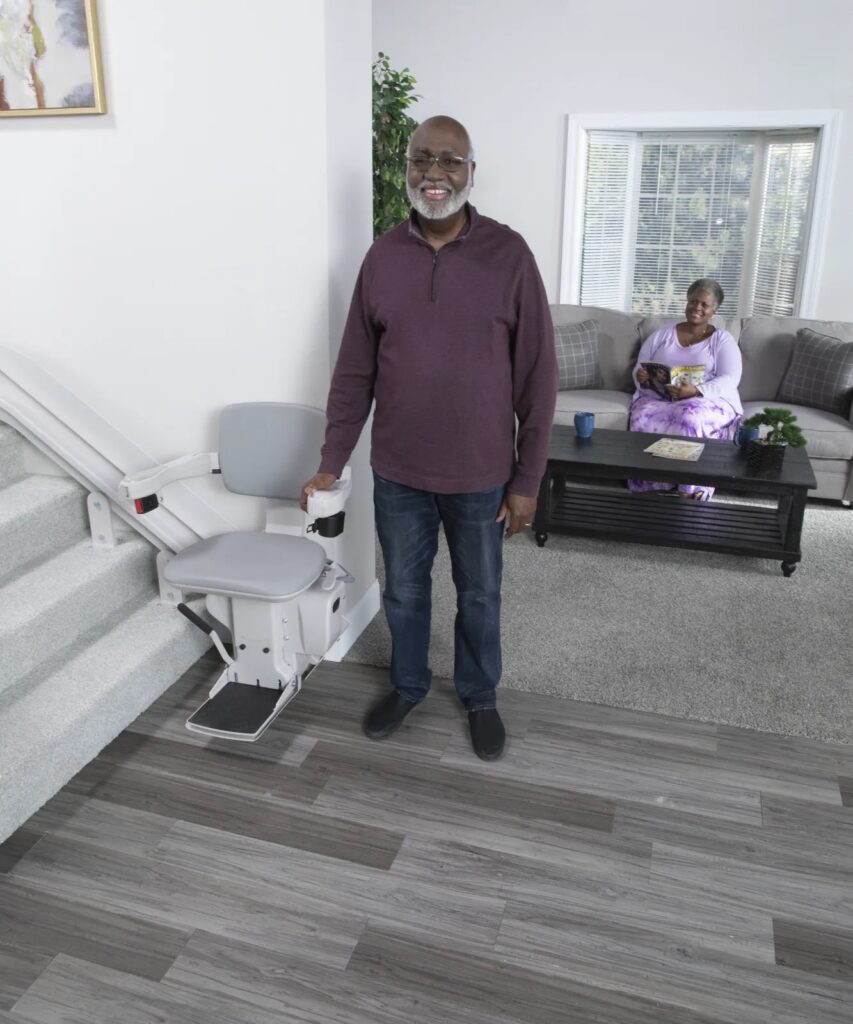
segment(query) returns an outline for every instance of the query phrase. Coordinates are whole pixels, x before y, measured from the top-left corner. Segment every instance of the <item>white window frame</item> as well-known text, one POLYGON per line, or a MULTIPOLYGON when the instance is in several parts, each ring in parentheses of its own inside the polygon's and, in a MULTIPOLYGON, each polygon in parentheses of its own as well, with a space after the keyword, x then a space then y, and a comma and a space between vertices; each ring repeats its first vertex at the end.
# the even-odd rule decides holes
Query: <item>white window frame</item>
POLYGON ((568 117, 562 251, 560 265, 559 302, 565 304, 579 304, 588 132, 597 131, 665 132, 670 131, 773 131, 812 128, 819 131, 808 241, 805 252, 797 315, 801 318, 816 317, 817 295, 821 279, 829 222, 831 192, 836 170, 841 114, 837 109, 816 110, 628 113, 616 114, 573 114, 568 117))

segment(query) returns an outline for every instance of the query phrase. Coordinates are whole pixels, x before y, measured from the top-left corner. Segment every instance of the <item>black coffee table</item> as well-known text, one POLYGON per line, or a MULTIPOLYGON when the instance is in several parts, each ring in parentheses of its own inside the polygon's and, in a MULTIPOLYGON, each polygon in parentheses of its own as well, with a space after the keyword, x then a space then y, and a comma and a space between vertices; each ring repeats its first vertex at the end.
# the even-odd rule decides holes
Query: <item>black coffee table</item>
POLYGON ((642 451, 659 438, 675 436, 595 428, 592 438, 580 439, 572 427, 557 425, 553 428, 546 472, 541 485, 533 529, 539 547, 543 546, 552 532, 776 559, 781 559, 782 571, 789 578, 801 558, 801 535, 807 492, 818 485, 805 449, 788 448, 781 470, 773 473, 750 474, 744 453, 731 442, 700 439, 706 447, 696 463, 666 459, 642 451), (634 493, 619 488, 599 486, 605 481, 624 481, 628 478, 709 485, 755 496, 776 498, 776 508, 723 502, 687 500, 659 493, 634 493))

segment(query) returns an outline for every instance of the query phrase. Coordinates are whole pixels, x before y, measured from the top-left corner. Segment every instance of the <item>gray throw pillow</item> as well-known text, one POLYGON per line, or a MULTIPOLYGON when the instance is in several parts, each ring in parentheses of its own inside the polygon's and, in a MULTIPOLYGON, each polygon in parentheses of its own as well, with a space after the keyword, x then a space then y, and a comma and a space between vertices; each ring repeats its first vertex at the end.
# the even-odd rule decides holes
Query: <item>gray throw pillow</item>
POLYGON ((592 389, 602 387, 602 379, 598 361, 598 320, 590 319, 579 323, 555 325, 555 341, 559 375, 558 390, 592 389))
POLYGON ((776 400, 784 401, 825 410, 843 417, 848 417, 853 396, 853 343, 820 334, 808 328, 801 328, 797 333, 791 362, 779 387, 776 400))

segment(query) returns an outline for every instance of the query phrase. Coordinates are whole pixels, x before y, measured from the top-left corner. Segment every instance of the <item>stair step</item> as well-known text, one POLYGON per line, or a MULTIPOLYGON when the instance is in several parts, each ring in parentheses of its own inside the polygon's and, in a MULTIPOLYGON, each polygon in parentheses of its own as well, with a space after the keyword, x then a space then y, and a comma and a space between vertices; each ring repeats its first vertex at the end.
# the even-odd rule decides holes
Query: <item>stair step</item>
POLYGON ((96 640, 84 640, 71 651, 67 661, 46 678, 33 680, 32 676, 0 694, 0 841, 7 837, 165 691, 209 648, 209 639, 173 609, 153 599, 96 640))
POLYGON ((89 540, 80 541, 20 576, 0 590, 0 648, 4 658, 0 665, 0 692, 16 683, 33 669, 112 616, 117 608, 156 596, 155 548, 142 538, 133 537, 112 549, 94 548, 89 540))
POLYGON ((12 428, 7 425, 0 423, 0 488, 5 487, 25 474, 24 468, 23 443, 21 436, 12 428))
POLYGON ((29 475, 0 490, 0 581, 22 571, 27 567, 83 538, 88 530, 85 490, 68 477, 41 475, 29 475))

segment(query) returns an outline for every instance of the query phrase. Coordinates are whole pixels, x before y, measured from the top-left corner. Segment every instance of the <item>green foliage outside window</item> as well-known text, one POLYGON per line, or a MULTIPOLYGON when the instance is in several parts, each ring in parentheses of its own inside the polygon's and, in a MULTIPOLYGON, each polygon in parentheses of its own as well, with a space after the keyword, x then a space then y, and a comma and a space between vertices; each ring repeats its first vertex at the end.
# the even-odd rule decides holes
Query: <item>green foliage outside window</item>
POLYGON ((686 287, 695 279, 708 276, 720 282, 726 294, 726 310, 737 309, 747 224, 754 155, 753 144, 692 143, 647 143, 643 145, 632 302, 633 311, 646 314, 675 315, 683 310, 686 287))
POLYGON ((407 67, 399 72, 391 68, 389 57, 380 51, 373 65, 373 208, 374 238, 391 229, 408 216, 410 206, 406 192, 406 169, 405 154, 408 141, 418 124, 406 111, 420 97, 413 93, 416 81, 407 67))

